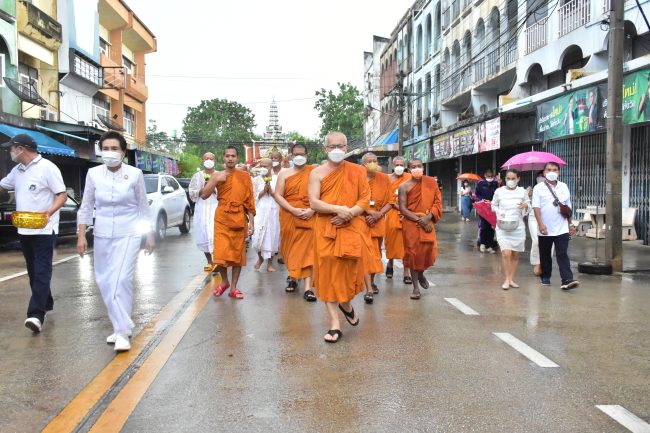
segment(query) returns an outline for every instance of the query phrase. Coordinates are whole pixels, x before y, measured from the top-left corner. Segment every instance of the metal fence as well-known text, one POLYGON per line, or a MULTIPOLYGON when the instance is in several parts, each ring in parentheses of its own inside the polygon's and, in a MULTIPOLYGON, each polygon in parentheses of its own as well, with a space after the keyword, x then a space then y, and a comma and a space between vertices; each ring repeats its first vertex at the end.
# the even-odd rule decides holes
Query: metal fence
POLYGON ((650 244, 650 149, 649 145, 650 141, 650 126, 644 126, 631 129, 631 156, 630 179, 630 207, 637 208, 636 222, 635 222, 638 239, 643 239, 645 245, 650 244))
POLYGON ((563 36, 579 27, 583 26, 590 20, 591 10, 591 0, 571 0, 560 7, 558 11, 559 15, 559 32, 560 36, 563 36))
POLYGON ((548 27, 547 25, 548 21, 548 17, 530 26, 525 30, 526 42, 526 48, 525 53, 528 54, 546 45, 547 43, 548 27))

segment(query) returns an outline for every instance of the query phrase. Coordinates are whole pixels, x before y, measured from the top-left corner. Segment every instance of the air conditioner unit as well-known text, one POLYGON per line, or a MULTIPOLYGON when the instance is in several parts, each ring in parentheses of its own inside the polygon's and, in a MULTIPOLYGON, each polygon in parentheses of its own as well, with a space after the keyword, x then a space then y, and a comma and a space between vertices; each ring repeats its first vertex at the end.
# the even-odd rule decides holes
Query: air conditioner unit
POLYGON ((41 120, 56 121, 57 117, 56 113, 46 109, 40 109, 39 113, 39 117, 41 120))

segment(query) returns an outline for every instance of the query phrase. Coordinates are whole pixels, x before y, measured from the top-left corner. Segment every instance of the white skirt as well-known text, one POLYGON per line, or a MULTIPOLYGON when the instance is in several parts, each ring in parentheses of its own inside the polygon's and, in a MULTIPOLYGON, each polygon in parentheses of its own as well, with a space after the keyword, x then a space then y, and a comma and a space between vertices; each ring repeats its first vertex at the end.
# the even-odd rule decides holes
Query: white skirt
POLYGON ((204 253, 213 253, 214 247, 213 243, 214 237, 214 222, 215 214, 218 204, 218 198, 214 194, 206 200, 199 198, 196 203, 194 214, 194 233, 196 244, 199 250, 204 253))
POLYGON ((496 237, 500 250, 508 250, 520 252, 525 252, 526 231, 523 219, 520 219, 518 227, 514 230, 510 231, 504 231, 497 226, 495 230, 496 232, 496 237))

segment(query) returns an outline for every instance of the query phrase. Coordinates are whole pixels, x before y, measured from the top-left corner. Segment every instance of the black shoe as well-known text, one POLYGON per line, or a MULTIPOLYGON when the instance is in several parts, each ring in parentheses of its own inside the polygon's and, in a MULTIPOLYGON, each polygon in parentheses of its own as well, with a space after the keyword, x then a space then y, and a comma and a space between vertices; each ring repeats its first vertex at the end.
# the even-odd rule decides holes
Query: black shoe
POLYGON ((562 282, 561 289, 567 291, 578 287, 579 286, 579 282, 576 280, 570 280, 563 283, 562 282))
POLYGON ((385 274, 387 279, 392 279, 393 277, 393 267, 387 267, 386 270, 385 274))
POLYGON ((285 289, 286 292, 290 293, 295 292, 295 291, 297 287, 297 282, 293 280, 290 280, 286 288, 285 289))
POLYGON ((303 297, 307 302, 316 302, 317 300, 317 299, 313 291, 312 290, 308 290, 304 292, 303 297))
POLYGON ((541 285, 544 286, 550 286, 551 284, 550 279, 546 278, 541 278, 540 281, 541 285))

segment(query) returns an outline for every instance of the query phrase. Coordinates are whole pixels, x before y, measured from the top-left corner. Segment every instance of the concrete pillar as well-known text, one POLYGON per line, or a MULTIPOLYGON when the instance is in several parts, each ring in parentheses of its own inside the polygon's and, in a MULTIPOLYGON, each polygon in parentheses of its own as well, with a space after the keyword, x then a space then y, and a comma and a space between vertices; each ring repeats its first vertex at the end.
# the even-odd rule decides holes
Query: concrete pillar
POLYGON ((623 125, 623 141, 622 170, 622 208, 630 207, 630 203, 631 159, 631 127, 628 125, 623 125))

